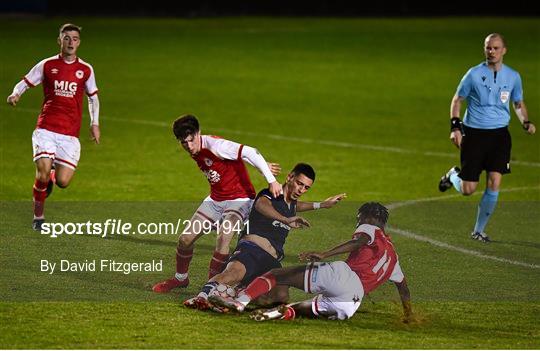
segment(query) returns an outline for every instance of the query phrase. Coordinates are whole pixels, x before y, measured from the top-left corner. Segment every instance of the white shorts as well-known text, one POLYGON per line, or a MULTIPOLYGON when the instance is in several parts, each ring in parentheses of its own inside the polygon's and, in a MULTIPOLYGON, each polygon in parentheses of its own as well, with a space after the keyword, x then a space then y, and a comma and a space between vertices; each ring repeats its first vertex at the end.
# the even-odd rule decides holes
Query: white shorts
POLYGON ((337 261, 333 262, 319 262, 311 263, 307 265, 304 277, 304 290, 308 293, 319 294, 312 299, 312 310, 315 315, 320 316, 324 316, 330 319, 337 319, 342 320, 351 318, 360 306, 364 293, 363 287, 359 278, 344 261, 337 261))
POLYGON ((33 162, 41 158, 48 158, 52 159, 54 163, 60 164, 74 170, 76 169, 80 156, 80 150, 81 148, 79 139, 76 137, 57 133, 44 129, 35 129, 32 135, 33 153, 33 162))
POLYGON ((225 216, 233 214, 240 218, 244 222, 248 217, 254 200, 249 198, 240 198, 231 200, 219 201, 215 201, 209 196, 203 200, 203 201, 196 211, 200 216, 214 223, 222 220, 225 216))

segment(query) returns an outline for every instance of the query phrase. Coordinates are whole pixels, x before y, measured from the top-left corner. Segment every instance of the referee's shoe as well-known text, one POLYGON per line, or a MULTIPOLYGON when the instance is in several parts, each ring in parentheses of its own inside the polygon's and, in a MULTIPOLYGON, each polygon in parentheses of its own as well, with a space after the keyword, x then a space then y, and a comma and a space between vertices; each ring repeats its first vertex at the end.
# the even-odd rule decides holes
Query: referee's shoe
POLYGON ((471 239, 476 240, 478 240, 482 242, 487 243, 491 242, 491 240, 487 235, 486 233, 481 232, 477 232, 473 231, 471 234, 471 239))
POLYGON ((440 192, 444 192, 452 187, 453 185, 450 180, 451 175, 455 173, 459 173, 460 172, 460 168, 456 166, 453 166, 446 174, 442 176, 439 182, 439 190, 440 192))

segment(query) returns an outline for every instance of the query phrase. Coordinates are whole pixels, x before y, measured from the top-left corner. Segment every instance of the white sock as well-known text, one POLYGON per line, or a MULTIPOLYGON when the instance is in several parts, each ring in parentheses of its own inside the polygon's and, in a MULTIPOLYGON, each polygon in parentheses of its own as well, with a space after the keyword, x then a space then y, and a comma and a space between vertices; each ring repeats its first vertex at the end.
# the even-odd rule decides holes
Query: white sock
POLYGON ((175 278, 180 281, 181 281, 185 280, 188 276, 188 273, 181 274, 179 273, 175 273, 175 278))
POLYGON ((251 301, 250 297, 246 294, 242 294, 236 298, 236 301, 240 302, 242 305, 247 306, 251 301))

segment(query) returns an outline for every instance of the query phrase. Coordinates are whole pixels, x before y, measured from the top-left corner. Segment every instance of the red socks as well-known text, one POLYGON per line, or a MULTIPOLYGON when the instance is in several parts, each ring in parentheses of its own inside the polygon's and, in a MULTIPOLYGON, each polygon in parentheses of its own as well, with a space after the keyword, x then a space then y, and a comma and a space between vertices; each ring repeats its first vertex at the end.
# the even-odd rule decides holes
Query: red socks
POLYGON ((222 272, 226 264, 229 257, 229 254, 222 254, 216 251, 214 251, 213 256, 210 262, 208 278, 210 279, 216 275, 222 272))
POLYGON ((176 255, 176 272, 180 274, 186 274, 188 271, 191 260, 193 256, 193 248, 189 249, 182 249, 178 247, 177 246, 176 255))
POLYGON ((243 292, 245 294, 249 296, 253 300, 262 295, 270 291, 276 284, 276 278, 272 273, 268 272, 268 273, 258 277, 251 282, 243 292))
POLYGON ((34 215, 34 218, 43 218, 44 208, 44 204, 46 196, 46 192, 48 183, 42 182, 36 179, 33 188, 34 215))
POLYGON ((294 308, 290 306, 287 306, 287 310, 286 311, 281 319, 286 320, 291 320, 295 319, 295 315, 296 315, 294 308))

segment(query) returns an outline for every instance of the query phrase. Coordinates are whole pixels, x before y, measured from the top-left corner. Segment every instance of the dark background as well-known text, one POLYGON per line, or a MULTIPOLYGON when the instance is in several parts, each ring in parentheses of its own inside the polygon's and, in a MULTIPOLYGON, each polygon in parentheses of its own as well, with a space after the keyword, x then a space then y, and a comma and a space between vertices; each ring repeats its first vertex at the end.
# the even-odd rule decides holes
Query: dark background
POLYGON ((534 5, 534 0, 524 1, 508 1, 504 2, 492 1, 475 2, 471 1, 453 0, 424 2, 406 1, 386 1, 382 0, 360 1, 328 0, 295 1, 273 0, 262 1, 252 0, 229 0, 219 1, 215 0, 183 1, 157 0, 151 1, 123 0, 117 1, 85 0, 81 1, 37 0, 17 0, 15 1, 0 1, 0 13, 7 14, 35 14, 48 16, 61 15, 102 15, 188 17, 229 16, 258 15, 283 16, 387 16, 391 17, 420 16, 538 16, 540 12, 536 9, 539 5, 534 5))

